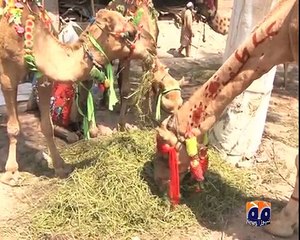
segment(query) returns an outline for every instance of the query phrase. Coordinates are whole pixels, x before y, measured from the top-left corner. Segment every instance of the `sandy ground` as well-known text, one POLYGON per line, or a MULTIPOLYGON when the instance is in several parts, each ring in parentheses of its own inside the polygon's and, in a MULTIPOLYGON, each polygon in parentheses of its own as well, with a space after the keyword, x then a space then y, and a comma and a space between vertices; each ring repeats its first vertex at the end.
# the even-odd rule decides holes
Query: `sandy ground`
MULTIPOLYGON (((14 231, 21 232, 24 225, 23 217, 28 211, 37 197, 34 193, 34 184, 44 182, 43 176, 51 177, 53 173, 44 164, 35 160, 35 154, 42 149, 46 149, 44 139, 40 131, 38 119, 32 114, 24 113, 24 103, 19 104, 20 112, 20 119, 22 126, 22 135, 19 142, 18 151, 18 157, 22 174, 26 179, 30 179, 25 186, 13 188, 0 183, 0 239, 15 239, 14 231)), ((277 72, 262 143, 257 158, 258 162, 268 161, 267 163, 273 164, 270 159, 283 162, 285 166, 280 172, 287 177, 287 181, 294 185, 295 173, 294 160, 298 145, 298 66, 290 65, 288 78, 289 82, 286 90, 281 88, 283 81, 283 69, 280 65, 277 72), (273 156, 275 151, 276 160, 273 156)), ((158 43, 159 55, 162 60, 170 69, 171 74, 178 80, 184 75, 189 82, 183 89, 183 95, 185 99, 189 97, 193 91, 207 80, 209 76, 221 65, 223 53, 227 37, 215 33, 206 25, 206 42, 201 42, 203 28, 203 24, 195 25, 196 35, 194 39, 193 57, 189 58, 173 57, 174 49, 178 48, 180 32, 170 21, 159 21, 160 34, 158 43)), ((224 228, 223 232, 210 230, 205 237, 209 239, 216 239, 231 240, 235 239, 244 240, 264 240, 279 239, 265 233, 259 228, 246 226, 244 209, 237 209, 236 213, 224 222, 224 228)), ((271 185, 265 184, 265 199, 275 199, 285 204, 293 190, 286 181, 282 180, 271 185)), ((4 172, 4 164, 7 155, 6 120, 5 111, 2 107, 0 111, 0 172, 4 172)), ((97 111, 97 123, 112 128, 117 126, 118 114, 105 111, 97 111)), ((173 238, 185 240, 192 239, 201 239, 201 229, 206 229, 200 226, 196 231, 192 229, 173 238)), ((230 12, 230 0, 223 1, 226 14, 230 12)), ((57 138, 60 148, 67 144, 57 138)), ((133 65, 133 71, 141 69, 138 65, 133 65)), ((289 239, 298 239, 298 233, 289 239)), ((130 118, 129 122, 134 123, 134 119, 130 118)))

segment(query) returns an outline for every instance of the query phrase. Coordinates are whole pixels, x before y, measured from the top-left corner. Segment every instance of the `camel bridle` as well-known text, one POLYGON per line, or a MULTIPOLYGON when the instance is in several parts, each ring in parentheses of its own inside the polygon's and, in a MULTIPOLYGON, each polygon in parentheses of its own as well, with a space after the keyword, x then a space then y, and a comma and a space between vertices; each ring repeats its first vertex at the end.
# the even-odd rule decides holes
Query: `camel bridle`
MULTIPOLYGON (((134 36, 132 36, 132 33, 124 30, 125 31, 119 32, 115 32, 107 31, 102 25, 102 23, 97 20, 93 19, 93 21, 89 24, 91 25, 95 24, 102 32, 106 32, 111 35, 118 39, 120 39, 124 40, 126 44, 130 51, 128 57, 125 58, 130 59, 132 55, 135 48, 135 43, 137 40, 139 36, 138 35, 138 31, 134 32, 134 36)), ((101 52, 106 58, 109 62, 109 60, 104 51, 101 47, 97 42, 96 38, 90 34, 88 36, 90 41, 95 49, 99 52, 101 52)), ((97 62, 94 57, 91 50, 88 48, 86 44, 84 46, 86 53, 93 63, 96 66, 100 68, 103 66, 97 62)))

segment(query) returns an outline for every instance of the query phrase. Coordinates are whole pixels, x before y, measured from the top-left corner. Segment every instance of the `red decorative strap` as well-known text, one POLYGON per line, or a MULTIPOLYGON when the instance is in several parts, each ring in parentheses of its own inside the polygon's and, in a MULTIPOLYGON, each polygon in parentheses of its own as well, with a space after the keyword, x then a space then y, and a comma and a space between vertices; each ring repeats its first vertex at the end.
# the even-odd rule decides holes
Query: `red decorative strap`
POLYGON ((192 175, 193 178, 197 181, 203 181, 204 179, 204 175, 208 168, 208 162, 207 149, 208 148, 204 147, 200 149, 199 156, 196 156, 191 159, 190 166, 190 171, 192 175))
POLYGON ((175 148, 176 147, 171 147, 167 144, 162 144, 160 140, 157 137, 157 150, 160 152, 164 154, 168 154, 169 156, 169 162, 170 176, 169 193, 169 197, 172 204, 172 205, 176 205, 179 203, 180 197, 180 187, 179 174, 177 156, 177 152, 175 148))

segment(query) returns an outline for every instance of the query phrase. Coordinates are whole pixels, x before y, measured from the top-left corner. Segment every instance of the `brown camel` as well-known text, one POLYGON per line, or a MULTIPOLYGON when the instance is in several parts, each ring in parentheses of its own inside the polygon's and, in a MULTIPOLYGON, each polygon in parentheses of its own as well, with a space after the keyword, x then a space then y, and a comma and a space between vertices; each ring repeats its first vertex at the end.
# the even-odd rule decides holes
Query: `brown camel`
MULTIPOLYGON (((182 78, 179 82, 170 75, 165 65, 161 63, 157 57, 156 57, 149 71, 152 77, 152 92, 148 95, 154 94, 155 99, 159 99, 158 97, 161 93, 161 108, 168 113, 172 113, 182 105, 183 99, 182 101, 180 86, 185 83, 184 78, 182 78)), ((114 10, 119 12, 125 16, 133 17, 139 22, 135 23, 141 28, 150 33, 153 38, 157 41, 159 31, 157 21, 158 21, 152 1, 134 0, 115 0, 110 2, 106 8, 110 10, 114 10), (138 21, 139 15, 141 12, 140 18, 138 21)), ((129 95, 130 91, 129 77, 130 67, 130 62, 125 59, 120 59, 118 70, 120 72, 118 80, 121 98, 121 102, 120 119, 119 124, 123 129, 126 122, 125 115, 127 110, 128 100, 127 96, 129 95)), ((144 66, 144 69, 150 68, 148 66, 144 66)))
MULTIPOLYGON (((298 32, 299 16, 298 9, 299 5, 298 0, 281 0, 277 4, 258 26, 254 29, 250 36, 244 41, 211 78, 190 97, 177 112, 164 121, 157 131, 158 150, 154 164, 154 177, 157 184, 163 192, 170 187, 169 184, 176 171, 170 172, 167 159, 172 157, 179 160, 175 161, 178 165, 179 179, 195 166, 189 164, 196 160, 200 163, 197 151, 197 145, 195 155, 190 154, 192 150, 187 148, 192 137, 196 137, 198 141, 198 150, 204 135, 220 117, 225 108, 234 98, 240 94, 254 81, 270 70, 274 66, 286 62, 298 62, 298 53, 299 47, 298 32)), ((298 227, 299 201, 298 182, 299 175, 298 161, 298 154, 296 158, 297 176, 294 191, 288 203, 282 211, 278 215, 272 216, 271 224, 266 226, 265 229, 272 234, 282 236, 291 236, 298 227)))
POLYGON ((9 148, 7 161, 5 167, 6 171, 2 179, 3 182, 10 184, 18 177, 18 164, 16 160, 16 152, 17 140, 20 130, 20 126, 18 118, 16 97, 18 84, 21 83, 28 71, 28 67, 24 59, 24 54, 29 52, 34 56, 37 69, 44 74, 44 77, 40 78, 38 84, 38 89, 39 107, 41 115, 41 130, 46 138, 56 175, 60 177, 65 177, 72 171, 71 167, 67 165, 61 157, 54 142, 52 121, 49 112, 50 99, 52 87, 52 82, 47 81, 47 77, 53 81, 79 81, 87 79, 90 71, 94 63, 103 65, 118 57, 124 58, 129 55, 140 58, 148 56, 149 51, 155 53, 155 46, 154 41, 138 42, 135 43, 135 49, 132 49, 132 39, 137 35, 137 28, 130 23, 120 14, 114 11, 102 10, 97 12, 94 23, 90 24, 82 34, 77 42, 69 45, 61 44, 49 29, 49 25, 45 17, 45 11, 36 5, 35 1, 23 1, 21 2, 13 2, 12 5, 7 5, 4 9, 6 13, 0 20, 0 82, 2 91, 5 99, 8 117, 7 128, 9 140, 9 148), (17 11, 22 14, 18 22, 7 22, 13 15, 11 14, 17 11), (105 52, 106 56, 96 48, 97 42, 100 43, 105 52), (15 32, 25 25, 25 35, 21 31, 15 32), (28 42, 24 41, 24 35, 26 40, 32 40, 28 42), (27 49, 23 46, 26 45, 27 49))

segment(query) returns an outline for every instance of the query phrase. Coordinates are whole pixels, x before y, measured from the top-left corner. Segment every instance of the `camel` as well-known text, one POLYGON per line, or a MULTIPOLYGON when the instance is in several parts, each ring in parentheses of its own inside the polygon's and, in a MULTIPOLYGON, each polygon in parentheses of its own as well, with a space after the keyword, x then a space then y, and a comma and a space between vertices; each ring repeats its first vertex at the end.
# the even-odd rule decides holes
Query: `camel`
MULTIPOLYGON (((197 9, 196 20, 205 22, 206 23, 216 32, 220 34, 224 35, 228 34, 230 22, 230 17, 226 16, 223 16, 218 10, 218 0, 196 0, 195 6, 197 9)), ((284 71, 283 84, 283 88, 286 89, 287 83, 287 78, 288 67, 289 63, 283 63, 284 71)), ((205 39, 205 36, 203 36, 203 39, 205 39)))
MULTIPOLYGON (((161 191, 169 190, 171 201, 180 197, 178 192, 180 181, 189 170, 193 173, 192 171, 199 166, 201 171, 205 171, 207 166, 201 165, 201 157, 202 149, 206 149, 201 143, 204 135, 220 117, 223 111, 232 100, 241 93, 254 81, 270 70, 274 66, 286 62, 294 62, 298 63, 298 54, 299 46, 298 33, 299 15, 298 10, 299 4, 298 0, 280 0, 263 20, 252 32, 250 36, 246 39, 205 84, 198 88, 188 100, 183 105, 178 111, 162 122, 161 126, 157 128, 157 152, 154 161, 154 178, 161 191), (190 143, 194 141, 194 146, 190 143)), ((287 205, 283 208, 279 214, 273 214, 271 224, 264 227, 265 230, 274 235, 282 236, 286 237, 291 236, 298 227, 299 201, 298 181, 299 177, 299 161, 297 156, 295 160, 297 169, 297 174, 295 186, 292 194, 287 205)))
POLYGON ((230 18, 226 16, 222 16, 218 10, 218 0, 196 0, 195 2, 195 6, 197 10, 197 15, 200 16, 201 21, 206 22, 214 31, 223 35, 226 35, 228 32, 230 22, 230 18))
MULTIPOLYGON (((178 81, 170 75, 165 65, 161 63, 159 59, 156 57, 149 71, 152 77, 152 89, 157 101, 162 100, 157 104, 160 104, 162 109, 168 113, 172 113, 178 109, 182 105, 183 101, 181 95, 181 91, 180 87, 185 83, 184 77, 178 81)), ((137 19, 140 18, 138 23, 139 27, 150 33, 151 36, 157 41, 159 31, 157 23, 157 15, 156 17, 152 1, 132 0, 114 0, 107 5, 106 9, 118 11, 125 16, 131 16, 137 19)), ((118 82, 121 97, 120 124, 121 128, 124 128, 126 122, 125 115, 127 110, 128 100, 128 96, 130 92, 129 76, 130 66, 130 62, 125 59, 120 59, 118 70, 120 72, 118 82)), ((157 113, 156 120, 160 120, 159 113, 157 113)))
MULTIPOLYGON (((49 150, 53 163, 56 175, 62 178, 67 176, 73 170, 71 166, 65 163, 61 157, 54 142, 52 121, 49 113, 50 99, 52 87, 52 81, 66 82, 73 81, 82 81, 88 78, 90 71, 94 64, 103 65, 118 57, 126 58, 127 56, 141 58, 146 57, 156 52, 154 41, 149 40, 132 42, 138 33, 138 29, 120 14, 114 11, 100 10, 96 14, 94 23, 93 21, 82 34, 77 42, 73 44, 62 44, 58 40, 50 31, 51 24, 46 17, 46 12, 42 9, 33 1, 10 1, 6 6, 2 0, 0 6, 4 6, 3 15, 0 20, 0 84, 5 99, 8 118, 7 127, 9 142, 9 148, 7 161, 5 167, 6 172, 1 179, 3 183, 12 184, 17 183, 19 175, 16 154, 17 141, 20 131, 20 126, 18 118, 16 97, 18 84, 22 82, 29 69, 24 59, 25 54, 31 55, 34 60, 34 68, 43 74, 38 83, 38 101, 41 117, 41 129, 47 141, 49 150), (103 52, 99 50, 99 42, 101 45, 103 52), (19 15, 13 15, 17 11, 19 15)), ((141 36, 144 36, 141 30, 141 36)))

